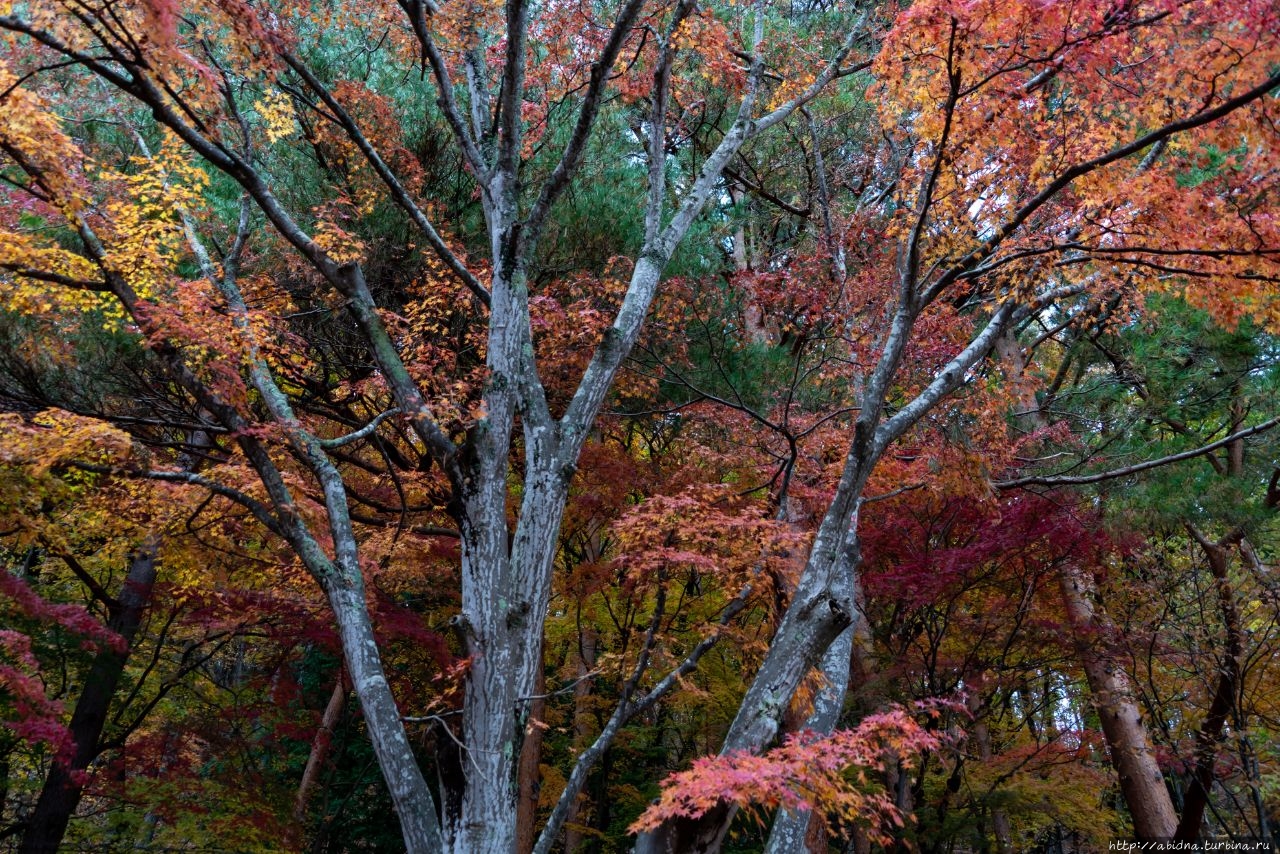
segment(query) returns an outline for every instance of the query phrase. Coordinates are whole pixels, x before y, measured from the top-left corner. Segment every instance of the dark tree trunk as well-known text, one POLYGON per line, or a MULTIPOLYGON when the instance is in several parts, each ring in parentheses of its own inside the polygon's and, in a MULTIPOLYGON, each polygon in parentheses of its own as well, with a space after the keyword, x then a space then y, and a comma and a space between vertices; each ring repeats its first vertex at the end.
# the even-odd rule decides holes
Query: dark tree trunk
POLYGON ((112 607, 108 626, 123 638, 123 648, 104 647, 95 656, 76 704, 69 728, 71 742, 68 751, 54 760, 35 806, 27 821, 19 853, 24 854, 50 854, 58 850, 71 818, 77 808, 84 786, 82 774, 99 754, 99 744, 110 706, 132 646, 134 637, 150 602, 156 575, 154 542, 149 542, 131 557, 129 570, 116 604, 112 607))
POLYGON ((1226 631, 1226 649, 1209 709, 1196 737, 1195 765, 1185 797, 1183 810, 1173 838, 1182 841, 1195 841, 1201 836, 1204 814, 1212 790, 1218 751, 1224 738, 1224 727, 1238 695, 1243 645, 1242 631, 1233 591, 1228 577, 1229 559, 1225 542, 1211 543, 1191 525, 1187 527, 1201 546, 1208 560, 1218 593, 1226 631))
POLYGON ((529 702, 527 723, 525 727, 517 770, 518 788, 516 844, 516 854, 530 854, 536 841, 535 826, 540 795, 540 763, 546 702, 545 697, 545 670, 539 666, 535 684, 535 696, 529 702))

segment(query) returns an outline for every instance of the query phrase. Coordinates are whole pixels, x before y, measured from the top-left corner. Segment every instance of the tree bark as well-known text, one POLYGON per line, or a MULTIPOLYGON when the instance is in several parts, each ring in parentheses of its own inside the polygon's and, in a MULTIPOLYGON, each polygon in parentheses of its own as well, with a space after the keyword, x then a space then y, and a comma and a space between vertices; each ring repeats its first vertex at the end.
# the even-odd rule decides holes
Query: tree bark
POLYGON ((523 699, 536 694, 536 675, 542 663, 542 627, 549 600, 551 571, 564 501, 565 481, 549 473, 548 459, 555 459, 549 448, 539 448, 536 440, 529 443, 524 500, 515 534, 508 550, 506 517, 507 453, 495 458, 494 473, 480 475, 486 486, 471 501, 464 526, 462 622, 471 661, 463 716, 464 770, 468 775, 460 819, 446 830, 448 848, 461 854, 478 851, 510 852, 516 844, 517 789, 516 785, 519 745, 517 708, 523 699), (485 490, 494 492, 485 501, 485 490))
MULTIPOLYGON (((970 713, 974 715, 973 734, 979 757, 983 763, 989 763, 993 757, 990 732, 983 714, 983 703, 979 694, 976 692, 970 696, 968 705, 970 713)), ((991 810, 992 829, 995 838, 997 854, 1008 854, 1012 849, 1012 831, 1007 813, 998 807, 991 810)))
POLYGON ((1195 764, 1184 800, 1183 810, 1174 838, 1181 841, 1195 841, 1201 836, 1204 814, 1213 786, 1218 752, 1223 740, 1225 722, 1235 705, 1238 692, 1243 652, 1243 636, 1233 590, 1228 577, 1229 561, 1226 541, 1211 542, 1189 524, 1188 529, 1200 545, 1207 558, 1217 591, 1226 633, 1226 648, 1218 670, 1218 678, 1209 708, 1196 736, 1195 749, 1195 764))
POLYGON ((133 641, 151 600, 156 576, 156 542, 150 539, 130 559, 129 569, 108 621, 108 627, 120 636, 123 642, 120 648, 103 647, 96 654, 88 672, 69 725, 70 742, 67 751, 54 759, 29 819, 18 851, 22 854, 51 854, 58 850, 83 793, 87 769, 100 753, 99 745, 111 703, 131 651, 133 641))
MULTIPOLYGON (((826 734, 833 731, 839 719, 848 687, 855 626, 849 626, 829 647, 823 658, 822 671, 827 681, 814 699, 814 707, 803 728, 817 733, 826 734)), ((815 852, 818 848, 811 832, 821 823, 810 810, 784 810, 776 816, 765 850, 765 854, 792 854, 803 851, 815 852)), ((821 850, 826 851, 826 840, 823 834, 821 850)))
POLYGON ((324 711, 295 797, 294 819, 301 822, 305 819, 307 803, 311 792, 328 757, 332 743, 332 738, 345 706, 349 685, 345 671, 341 667, 333 691, 324 711))
POLYGON ((396 703, 386 679, 364 597, 363 582, 359 578, 346 580, 327 579, 327 594, 337 623, 346 665, 355 692, 360 702, 373 748, 399 818, 407 852, 414 854, 433 854, 442 850, 442 840, 434 803, 411 748, 396 703))
POLYGON ((1135 835, 1142 841, 1166 841, 1174 837, 1177 821, 1171 799, 1142 720, 1128 674, 1109 657, 1105 650, 1088 641, 1092 638, 1108 639, 1115 634, 1105 611, 1092 602, 1093 584, 1086 572, 1069 561, 1064 561, 1058 573, 1065 609, 1073 631, 1074 640, 1099 717, 1112 762, 1118 774, 1122 793, 1133 820, 1135 835))
POLYGON ((527 722, 525 726, 517 771, 518 780, 517 825, 516 854, 531 854, 536 838, 535 825, 540 789, 539 773, 546 701, 545 696, 545 668, 539 665, 535 686, 535 696, 529 701, 527 722))
MULTIPOLYGON (((1170 840, 1177 826, 1176 814, 1139 711, 1128 674, 1089 640, 1096 638, 1105 641, 1114 636, 1114 629, 1104 609, 1093 602, 1094 588, 1092 580, 1083 569, 1069 561, 1063 561, 1058 574, 1065 610, 1072 627, 1074 644, 1083 665, 1093 701, 1097 708, 1111 759, 1119 777, 1122 794, 1133 818, 1135 833, 1141 840, 1170 840)), ((1025 380, 1028 363, 1014 334, 1001 336, 996 348, 1007 381, 1014 385, 1022 408, 1017 419, 1028 429, 1042 429, 1048 424, 1025 380)))

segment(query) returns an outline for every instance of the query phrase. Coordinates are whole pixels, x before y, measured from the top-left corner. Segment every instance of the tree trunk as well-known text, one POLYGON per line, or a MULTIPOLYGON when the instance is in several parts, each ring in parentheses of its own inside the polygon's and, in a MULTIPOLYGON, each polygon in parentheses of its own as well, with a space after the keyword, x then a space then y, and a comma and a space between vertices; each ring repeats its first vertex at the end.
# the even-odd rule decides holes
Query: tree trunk
POLYGON ((326 592, 339 630, 347 671, 361 706, 372 745, 400 821, 406 849, 411 854, 435 854, 443 849, 433 798, 422 795, 429 792, 408 740, 396 703, 386 679, 366 605, 362 579, 328 579, 326 592))
MULTIPOLYGON (((574 751, 581 751, 591 743, 592 722, 585 705, 591 694, 590 682, 586 677, 595 666, 598 649, 598 634, 593 628, 585 628, 580 638, 577 673, 578 682, 575 687, 574 736, 574 751)), ((583 798, 579 797, 571 803, 565 821, 565 854, 576 854, 584 839, 584 835, 577 829, 583 798)))
POLYGON ((307 803, 311 792, 327 759, 332 743, 332 737, 344 709, 349 686, 345 671, 340 667, 334 689, 323 713, 320 726, 314 738, 311 750, 296 795, 294 809, 294 817, 299 823, 305 819, 307 803))
POLYGON ((1114 633, 1106 613, 1092 603, 1093 584, 1087 573, 1069 561, 1061 564, 1059 578, 1064 604, 1094 703, 1097 709, 1112 762, 1119 777, 1122 794, 1133 819, 1135 835, 1143 841, 1167 841, 1173 837, 1177 823, 1171 800, 1140 715, 1128 674, 1113 662, 1105 652, 1089 642, 1089 638, 1109 639, 1114 633))
MULTIPOLYGON (((849 626, 830 646, 822 661, 822 671, 827 681, 815 698, 813 709, 803 728, 820 734, 828 734, 833 731, 841 713, 849 681, 850 665, 855 627, 849 626)), ((780 810, 774 822, 764 854, 792 854, 803 851, 813 852, 817 848, 810 837, 811 825, 820 824, 810 810, 785 810, 780 810)), ((825 850, 825 836, 823 836, 821 850, 825 850)))
POLYGON ((528 442, 524 498, 516 531, 508 548, 506 515, 507 461, 505 450, 492 469, 479 475, 486 482, 469 503, 464 527, 462 621, 471 660, 463 713, 463 769, 466 777, 461 816, 447 831, 447 849, 463 854, 482 851, 504 854, 515 850, 517 834, 517 795, 516 772, 520 742, 517 711, 536 693, 536 677, 542 665, 542 628, 550 597, 552 567, 567 485, 559 472, 550 474, 548 463, 555 455, 551 449, 539 447, 537 440, 528 442))
POLYGON ((540 789, 539 773, 546 701, 545 696, 545 668, 539 665, 535 685, 535 697, 530 701, 527 722, 524 730, 517 773, 518 778, 517 827, 516 854, 531 854, 536 839, 535 828, 540 789))
POLYGON ((103 647, 97 653, 87 674, 69 726, 70 743, 67 750, 54 759, 34 808, 28 819, 19 851, 23 854, 50 854, 57 851, 83 793, 86 771, 100 752, 99 744, 111 703, 130 653, 133 641, 151 599, 156 575, 156 542, 150 540, 131 557, 129 569, 107 625, 122 638, 123 644, 120 648, 103 647))
MULTIPOLYGON (((1059 580, 1067 616, 1072 626, 1075 645, 1082 662, 1093 701, 1097 708, 1111 759, 1119 777, 1123 797, 1133 818, 1135 833, 1141 840, 1167 840, 1172 838, 1177 824, 1176 814, 1139 711, 1128 675, 1102 651, 1089 643, 1090 638, 1108 639, 1113 636, 1113 628, 1104 610, 1093 605, 1093 580, 1079 567, 1066 560, 1060 567, 1059 580)), ((1027 429, 1042 429, 1048 424, 1025 380, 1027 365, 1024 353, 1014 334, 1010 332, 998 339, 996 351, 1007 380, 1015 386, 1022 409, 1017 418, 1027 429)))
MULTIPOLYGON (((979 694, 975 692, 969 698, 969 710, 974 716, 973 734, 979 757, 983 763, 990 763, 993 757, 990 733, 983 714, 983 703, 979 694)), ((997 854, 1008 854, 1012 849, 1012 833, 1008 816, 1003 809, 993 808, 991 812, 992 828, 995 838, 997 854)))
MULTIPOLYGON (((860 563, 855 527, 833 548, 823 537, 833 537, 830 520, 841 515, 838 506, 828 516, 813 545, 806 575, 779 627, 762 666, 754 678, 725 739, 721 754, 739 751, 760 752, 776 738, 782 716, 801 681, 821 661, 829 646, 852 624, 858 612, 853 595, 856 568, 860 563), (813 563, 830 558, 828 573, 809 573, 813 563)), ((698 819, 674 819, 654 831, 641 834, 636 840, 635 854, 674 854, 718 852, 736 812, 723 802, 698 819)))
POLYGON ((1196 736, 1195 765, 1185 797, 1182 815, 1176 830, 1175 839, 1183 841, 1196 841, 1201 835, 1205 809, 1212 791, 1218 752, 1222 742, 1224 726, 1237 698, 1243 652, 1243 636, 1233 590, 1228 577, 1229 562, 1226 542, 1211 543, 1191 525, 1187 528, 1200 545, 1208 560, 1217 591, 1226 633, 1226 648, 1218 670, 1218 678, 1209 709, 1196 736))

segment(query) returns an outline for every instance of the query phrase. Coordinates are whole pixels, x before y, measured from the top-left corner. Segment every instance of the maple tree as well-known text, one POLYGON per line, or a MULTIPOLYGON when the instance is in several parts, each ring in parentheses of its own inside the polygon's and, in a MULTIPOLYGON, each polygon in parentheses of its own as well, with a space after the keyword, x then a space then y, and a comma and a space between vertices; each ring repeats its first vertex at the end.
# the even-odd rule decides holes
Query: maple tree
MULTIPOLYGON (((1055 440, 1049 420, 1012 439, 1004 415, 1034 402, 1029 323, 1069 330, 1100 315, 1136 316, 1145 294, 1176 295, 1220 323, 1276 328, 1276 125, 1280 14, 1270 2, 925 2, 856 12, 770 4, 620 3, 615 6, 405 2, 343 5, 149 2, 15 5, 3 9, 0 124, 6 204, 0 235, 1 294, 17 340, 56 347, 14 366, 44 378, 84 359, 75 341, 116 335, 158 389, 159 412, 78 389, 30 395, 46 408, 93 413, 118 429, 74 425, 69 437, 21 460, 23 470, 147 485, 224 514, 276 550, 274 573, 306 572, 328 602, 342 658, 294 811, 303 813, 351 684, 408 851, 549 851, 609 794, 600 764, 632 721, 690 706, 677 691, 698 678, 729 699, 698 750, 720 754, 675 780, 637 828, 637 851, 716 851, 742 806, 781 807, 766 846, 792 849, 816 827, 813 810, 901 819, 914 773, 923 796, 944 742, 902 716, 838 729, 866 595, 898 602, 913 629, 876 617, 888 638, 963 657, 946 623, 967 598, 1041 590, 1044 578, 994 571, 992 593, 972 576, 1020 551, 999 537, 954 552, 928 584, 869 573, 877 529, 891 532, 893 513, 933 514, 1025 486, 1090 482, 1018 470, 1020 454, 1055 440), (554 656, 579 682, 553 800, 538 761, 559 701, 545 683, 554 656), (844 785, 848 765, 894 780, 897 800, 844 785), (429 787, 413 731, 427 724, 439 787, 429 787), (819 754, 834 764, 794 774, 819 754)), ((929 696, 976 684, 974 740, 985 762, 1046 769, 1087 751, 1064 736, 1029 738, 1033 715, 1020 716, 1017 742, 997 751, 983 708, 1036 665, 981 664, 985 649, 952 671, 923 659, 929 696)), ((1169 836, 1173 809, 1130 698, 1125 727, 1102 721, 1139 836, 1169 836)), ((1093 603, 1092 554, 1054 560, 1086 680, 1097 695, 1132 693, 1086 640, 1106 627, 1093 603)), ((5 677, 27 727, 56 725, 30 678, 36 664, 20 635, 5 635, 5 677)), ((1201 727, 1194 776, 1203 791, 1224 731, 1218 711, 1201 727)), ((1196 530, 1207 560, 1239 541, 1196 530)), ((1021 650, 1035 647, 1017 623, 997 627, 1021 650)), ((1007 845, 1016 802, 991 817, 1007 845)))

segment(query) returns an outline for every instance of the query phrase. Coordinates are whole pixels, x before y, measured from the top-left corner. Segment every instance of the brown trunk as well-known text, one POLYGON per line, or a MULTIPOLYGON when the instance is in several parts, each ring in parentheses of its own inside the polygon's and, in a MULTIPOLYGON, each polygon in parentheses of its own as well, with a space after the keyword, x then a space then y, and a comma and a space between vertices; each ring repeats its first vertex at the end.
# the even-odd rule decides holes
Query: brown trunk
POLYGON ((812 813, 810 817, 806 829, 804 844, 804 851, 808 854, 828 854, 829 850, 828 839, 828 829, 825 817, 817 813, 812 813))
MULTIPOLYGON (((580 750, 590 744, 592 735, 591 717, 588 713, 586 705, 591 695, 590 682, 587 676, 595 666, 598 640, 597 633, 593 629, 585 628, 580 638, 577 673, 578 681, 575 687, 574 738, 575 747, 580 750)), ((585 838, 579 829, 580 823, 581 797, 570 805, 565 822, 565 854, 574 854, 585 838)))
POLYGON ((300 822, 305 819, 307 802, 330 752, 333 735, 344 709, 349 689, 349 679, 344 668, 340 668, 334 689, 323 713, 320 726, 314 738, 310 753, 296 794, 293 817, 300 822))
MULTIPOLYGON (((743 318, 746 331, 754 343, 768 343, 770 337, 759 302, 755 297, 754 289, 748 287, 747 295, 743 311, 743 318)), ((747 227, 740 221, 734 231, 732 255, 735 269, 739 274, 752 269, 752 260, 749 253, 747 227)), ((729 182, 729 193, 731 201, 736 207, 746 196, 736 183, 729 182)))
POLYGON ((545 714, 545 669, 539 666, 536 677, 534 698, 530 701, 528 720, 525 728, 517 770, 518 780, 516 854, 531 854, 536 839, 535 828, 536 814, 540 793, 540 781, 539 772, 543 734, 543 722, 545 714))
POLYGON ((35 806, 27 821, 19 851, 23 854, 50 854, 57 851, 83 793, 85 772, 100 753, 99 744, 111 703, 130 652, 133 640, 150 602, 156 576, 155 559, 156 544, 150 541, 131 557, 129 570, 107 625, 124 640, 123 651, 104 646, 96 655, 87 674, 69 726, 70 750, 53 761, 35 806))
POLYGON ((1092 602, 1093 584, 1087 573, 1068 561, 1062 564, 1059 577, 1065 607, 1112 761, 1119 777, 1122 794, 1133 819, 1135 835, 1143 841, 1168 840, 1174 836, 1177 821, 1171 800, 1140 715, 1128 674, 1108 657, 1105 650, 1088 641, 1092 638, 1110 638, 1113 633, 1107 613, 1092 602))
POLYGON ((1243 643, 1239 617, 1228 575, 1229 561, 1227 547, 1230 537, 1216 543, 1208 541, 1194 526, 1188 525, 1188 530, 1204 551, 1216 584, 1226 632, 1226 651, 1218 670, 1218 679, 1208 712, 1196 736, 1195 765, 1184 801, 1183 812, 1174 837, 1182 841, 1196 841, 1201 834, 1204 813, 1212 790, 1218 751, 1223 740, 1225 722, 1234 705, 1239 688, 1243 643))
MULTIPOLYGON (((1093 605, 1093 581, 1081 568, 1066 561, 1060 567, 1059 578, 1065 608, 1094 703, 1099 714, 1105 740, 1120 781, 1122 794, 1134 821, 1135 836, 1143 840, 1168 840, 1173 836, 1177 823, 1176 814, 1135 700, 1128 674, 1108 657, 1104 650, 1089 642, 1091 638, 1110 638, 1114 632, 1104 609, 1093 605)), ((1041 429, 1048 423, 1025 381, 1027 365, 1025 355, 1016 338, 1012 334, 1001 337, 995 349, 1008 380, 1015 385, 1021 406, 1018 421, 1027 429, 1041 429)))
MULTIPOLYGON (((990 734, 983 712, 983 701, 976 691, 970 695, 968 706, 970 713, 974 715, 973 734, 979 757, 984 764, 989 764, 993 757, 990 734)), ((1012 849, 1012 835, 1008 816, 1002 809, 994 808, 991 812, 992 825, 998 854, 1008 854, 1012 849)))
POLYGON ((851 833, 849 842, 845 849, 845 854, 871 854, 872 848, 872 843, 865 828, 859 826, 855 826, 851 833))

